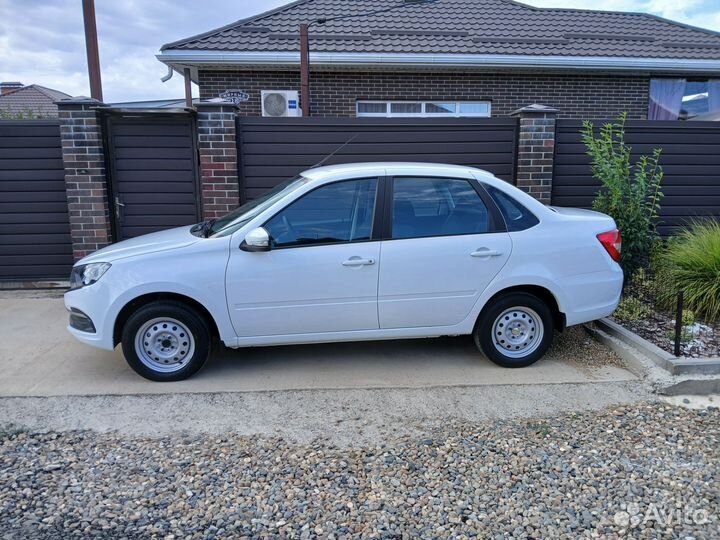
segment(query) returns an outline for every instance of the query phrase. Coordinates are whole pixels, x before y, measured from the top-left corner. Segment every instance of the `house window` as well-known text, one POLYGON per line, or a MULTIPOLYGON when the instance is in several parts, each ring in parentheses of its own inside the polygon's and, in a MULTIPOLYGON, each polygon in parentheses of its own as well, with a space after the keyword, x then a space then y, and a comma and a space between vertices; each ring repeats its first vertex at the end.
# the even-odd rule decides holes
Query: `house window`
POLYGON ((491 117, 491 106, 489 101, 468 102, 442 101, 358 101, 356 105, 356 112, 358 117, 423 117, 427 118, 438 117, 491 117))
POLYGON ((699 119, 717 120, 716 116, 720 116, 720 80, 696 79, 651 79, 650 88, 648 119, 653 120, 687 120, 695 118, 699 119))

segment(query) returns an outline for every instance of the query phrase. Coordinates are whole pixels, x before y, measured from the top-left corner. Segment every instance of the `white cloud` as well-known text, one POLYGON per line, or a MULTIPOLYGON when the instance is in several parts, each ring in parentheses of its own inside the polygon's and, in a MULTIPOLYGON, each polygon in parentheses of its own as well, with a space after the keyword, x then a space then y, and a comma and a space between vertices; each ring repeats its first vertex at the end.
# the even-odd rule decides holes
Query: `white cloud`
MULTIPOLYGON (((167 68, 154 57, 161 45, 223 25, 282 5, 286 0, 239 1, 235 0, 206 0, 202 2, 163 0, 96 0, 96 9, 104 99, 108 102, 182 97, 184 93, 182 78, 177 75, 166 84, 159 79, 167 73, 167 68)), ((89 95, 81 2, 77 0, 0 0, 0 81, 18 81, 28 84, 36 83, 75 95, 89 95)))
MULTIPOLYGON (((159 80, 168 70, 154 58, 162 44, 202 32, 282 5, 289 0, 205 0, 198 2, 191 0, 96 0, 97 17, 104 96, 107 102, 183 97, 183 78, 176 76, 165 85, 159 80)), ((89 95, 81 5, 81 0, 0 0, 0 79, 41 84, 75 95, 89 95)), ((720 31, 720 3, 716 0, 524 0, 529 4, 545 7, 565 7, 648 12, 690 24, 720 31)))
POLYGON ((519 0, 524 3, 540 7, 567 8, 616 11, 642 12, 649 13, 680 22, 720 32, 720 3, 716 0, 519 0))

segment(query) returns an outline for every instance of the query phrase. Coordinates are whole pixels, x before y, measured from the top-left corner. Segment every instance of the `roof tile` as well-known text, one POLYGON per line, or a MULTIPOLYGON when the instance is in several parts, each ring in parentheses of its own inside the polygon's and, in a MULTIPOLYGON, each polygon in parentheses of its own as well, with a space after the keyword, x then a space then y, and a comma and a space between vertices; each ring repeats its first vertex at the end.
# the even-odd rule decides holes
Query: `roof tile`
POLYGON ((509 0, 440 0, 422 5, 417 4, 390 11, 371 13, 397 5, 399 0, 300 0, 277 9, 203 34, 165 45, 161 49, 274 52, 299 50, 298 25, 328 18, 324 24, 314 23, 309 34, 311 49, 316 52, 438 53, 458 54, 500 54, 672 58, 685 59, 720 59, 720 34, 642 13, 537 8, 509 0))

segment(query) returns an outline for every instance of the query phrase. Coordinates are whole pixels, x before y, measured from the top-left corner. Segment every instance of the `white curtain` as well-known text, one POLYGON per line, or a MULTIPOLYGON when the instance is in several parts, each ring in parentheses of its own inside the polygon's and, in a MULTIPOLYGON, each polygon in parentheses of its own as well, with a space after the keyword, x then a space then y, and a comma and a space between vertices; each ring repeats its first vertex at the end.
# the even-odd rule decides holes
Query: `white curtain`
POLYGON ((708 81, 708 100, 709 112, 720 112, 720 79, 716 79, 708 81))
POLYGON ((648 116, 648 120, 677 120, 679 116, 686 83, 685 79, 652 79, 650 82, 650 96, 648 116))

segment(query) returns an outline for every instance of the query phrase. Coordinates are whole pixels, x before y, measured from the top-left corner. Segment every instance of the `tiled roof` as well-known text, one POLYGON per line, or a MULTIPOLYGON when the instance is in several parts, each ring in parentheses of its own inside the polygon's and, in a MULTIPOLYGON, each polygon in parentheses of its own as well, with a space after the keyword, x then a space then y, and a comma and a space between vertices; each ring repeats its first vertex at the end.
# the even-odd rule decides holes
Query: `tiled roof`
POLYGON ((43 117, 57 117, 58 111, 55 101, 72 97, 65 93, 38 85, 28 85, 0 96, 0 110, 11 115, 24 114, 29 112, 36 116, 43 117))
MULTIPOLYGON (((312 24, 310 32, 310 50, 317 52, 354 53, 422 53, 631 57, 702 59, 720 59, 720 34, 660 18, 649 14, 531 7, 511 0, 437 0, 423 5, 410 5, 392 11, 312 24)), ((299 47, 298 25, 319 19, 364 14, 399 4, 402 0, 299 0, 283 7, 200 35, 164 45, 161 49, 217 51, 297 51, 299 47)))

